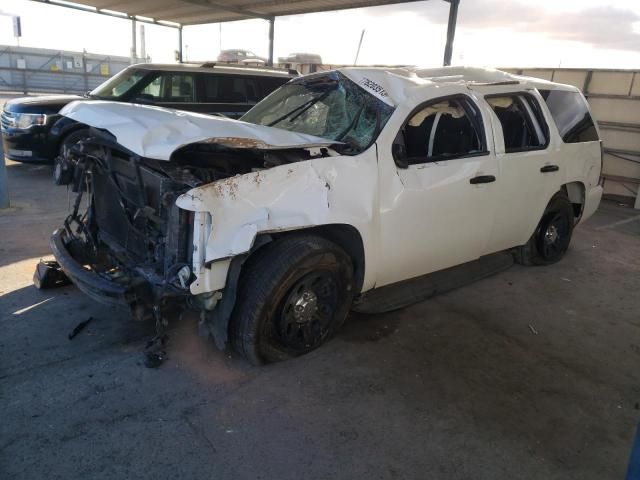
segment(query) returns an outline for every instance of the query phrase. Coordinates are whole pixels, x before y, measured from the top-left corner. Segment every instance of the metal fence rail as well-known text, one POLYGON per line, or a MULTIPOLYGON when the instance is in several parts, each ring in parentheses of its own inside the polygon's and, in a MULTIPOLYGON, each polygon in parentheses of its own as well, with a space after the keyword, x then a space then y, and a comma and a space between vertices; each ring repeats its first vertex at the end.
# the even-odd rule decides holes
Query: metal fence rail
POLYGON ((94 88, 111 76, 120 71, 130 64, 130 59, 126 57, 93 54, 84 52, 74 52, 10 46, 0 46, 0 91, 7 91, 27 93, 36 93, 40 92, 83 93, 94 88))

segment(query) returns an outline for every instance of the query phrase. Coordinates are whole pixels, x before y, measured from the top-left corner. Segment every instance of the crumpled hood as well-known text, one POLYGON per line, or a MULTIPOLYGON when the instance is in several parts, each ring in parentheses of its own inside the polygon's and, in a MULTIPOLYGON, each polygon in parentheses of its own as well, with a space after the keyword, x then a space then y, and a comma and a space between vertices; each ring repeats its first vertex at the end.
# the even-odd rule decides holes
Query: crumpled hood
POLYGON ((61 114, 74 120, 96 128, 103 129, 115 136, 118 143, 129 150, 143 157, 160 160, 169 160, 173 152, 183 146, 194 143, 212 143, 235 148, 268 149, 281 149, 327 147, 340 143, 319 137, 284 130, 272 127, 258 125, 231 119, 189 112, 172 110, 159 107, 107 101, 76 101, 61 109, 61 114))

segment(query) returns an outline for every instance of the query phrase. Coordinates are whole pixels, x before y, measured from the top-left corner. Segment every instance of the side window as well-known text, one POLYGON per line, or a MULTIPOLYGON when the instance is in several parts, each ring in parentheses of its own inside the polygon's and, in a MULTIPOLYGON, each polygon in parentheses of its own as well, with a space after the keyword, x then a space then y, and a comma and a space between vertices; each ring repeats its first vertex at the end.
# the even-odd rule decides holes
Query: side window
POLYGON ((162 76, 157 76, 154 80, 149 83, 140 93, 144 96, 149 98, 153 98, 155 100, 159 100, 161 96, 161 83, 162 76))
POLYGON ((469 100, 464 97, 456 97, 451 99, 441 100, 428 104, 412 115, 401 132, 400 142, 404 141, 408 163, 413 164, 467 156, 482 153, 486 150, 481 117, 478 108, 469 100))
POLYGON ((245 78, 228 75, 204 75, 204 89, 202 101, 206 103, 247 103, 247 90, 249 90, 251 95, 254 95, 256 86, 253 84, 253 90, 247 87, 245 78))
POLYGON ((243 81, 245 81, 245 87, 247 102, 254 104, 258 103, 262 97, 261 96, 260 92, 258 79, 254 78, 247 78, 243 81))
POLYGON ((506 154, 507 153, 547 148, 547 132, 546 125, 538 104, 534 98, 526 94, 511 94, 509 95, 498 95, 486 97, 486 100, 497 116, 502 126, 506 154))
POLYGON ((547 105, 556 124, 561 137, 565 143, 573 143, 599 141, 599 139, 595 125, 589 112, 587 103, 583 95, 578 92, 558 90, 539 90, 547 105))
POLYGON ((144 88, 140 91, 140 95, 161 102, 180 102, 191 103, 195 102, 194 93, 194 77, 190 74, 179 74, 166 72, 159 75, 144 88))
POLYGON ((163 96, 162 100, 172 102, 195 102, 194 93, 194 77, 190 74, 170 74, 165 77, 167 85, 164 86, 163 96))

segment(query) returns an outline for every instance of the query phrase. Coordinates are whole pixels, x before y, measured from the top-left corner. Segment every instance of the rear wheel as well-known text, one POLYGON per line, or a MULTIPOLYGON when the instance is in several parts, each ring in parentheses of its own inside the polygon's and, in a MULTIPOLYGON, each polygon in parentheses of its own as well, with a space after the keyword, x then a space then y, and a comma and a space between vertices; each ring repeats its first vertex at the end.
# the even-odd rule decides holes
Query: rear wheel
POLYGON ((259 364, 282 360, 304 354, 317 348, 328 340, 341 326, 350 308, 353 296, 353 270, 350 258, 336 245, 320 237, 298 235, 280 239, 266 246, 244 265, 244 272, 240 280, 237 300, 230 326, 231 339, 235 349, 252 363, 259 364))
POLYGON ((558 192, 551 200, 533 235, 527 243, 515 250, 515 258, 518 263, 525 265, 546 265, 554 263, 562 259, 568 249, 571 239, 574 223, 573 209, 570 200, 564 192, 558 192))

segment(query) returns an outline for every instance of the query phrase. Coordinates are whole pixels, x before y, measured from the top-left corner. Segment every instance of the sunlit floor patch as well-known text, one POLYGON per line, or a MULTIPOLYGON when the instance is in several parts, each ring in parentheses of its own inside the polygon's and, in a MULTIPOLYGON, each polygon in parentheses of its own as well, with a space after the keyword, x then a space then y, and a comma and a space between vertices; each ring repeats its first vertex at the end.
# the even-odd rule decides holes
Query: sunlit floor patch
POLYGON ((32 305, 25 307, 14 312, 13 311, 13 315, 19 315, 24 313, 34 308, 44 304, 48 302, 53 299, 53 297, 49 297, 39 302, 35 303, 32 305))

